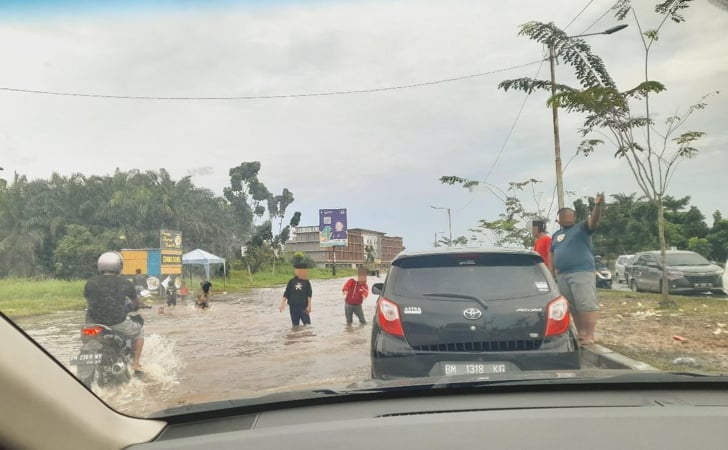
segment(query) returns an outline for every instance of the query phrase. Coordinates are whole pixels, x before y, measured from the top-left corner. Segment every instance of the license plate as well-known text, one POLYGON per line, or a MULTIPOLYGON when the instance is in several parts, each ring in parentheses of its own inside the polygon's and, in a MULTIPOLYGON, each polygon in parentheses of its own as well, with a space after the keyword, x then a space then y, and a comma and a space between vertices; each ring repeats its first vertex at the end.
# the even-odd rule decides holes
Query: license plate
POLYGON ((95 365, 100 363, 103 355, 99 353, 100 354, 81 354, 73 357, 70 362, 71 365, 81 366, 86 365, 95 365))
POLYGON ((443 374, 447 376, 472 375, 478 375, 493 374, 506 373, 507 369, 507 365, 503 363, 451 363, 441 363, 441 369, 443 374))
POLYGON ((695 282, 694 287, 698 288, 703 287, 712 287, 712 283, 696 283, 695 282))

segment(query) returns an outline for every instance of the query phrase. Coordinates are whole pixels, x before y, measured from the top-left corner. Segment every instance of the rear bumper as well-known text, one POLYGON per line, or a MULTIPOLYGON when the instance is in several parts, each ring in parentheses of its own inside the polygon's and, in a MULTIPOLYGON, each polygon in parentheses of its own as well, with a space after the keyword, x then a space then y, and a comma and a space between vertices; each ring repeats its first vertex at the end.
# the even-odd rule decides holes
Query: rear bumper
POLYGON ((421 377, 436 375, 431 372, 442 362, 491 362, 506 363, 510 369, 516 371, 539 370, 577 370, 581 368, 581 352, 573 335, 569 333, 553 338, 546 339, 539 350, 506 352, 416 352, 405 340, 380 332, 373 335, 371 359, 372 365, 372 376, 376 378, 421 377))

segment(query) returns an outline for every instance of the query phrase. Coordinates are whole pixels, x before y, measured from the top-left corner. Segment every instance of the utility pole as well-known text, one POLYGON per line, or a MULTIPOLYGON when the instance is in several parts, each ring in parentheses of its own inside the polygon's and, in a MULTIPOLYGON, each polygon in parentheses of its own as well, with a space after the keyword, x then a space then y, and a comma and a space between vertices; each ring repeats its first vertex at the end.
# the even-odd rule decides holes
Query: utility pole
MULTIPOLYGON (((554 148, 555 158, 556 178, 558 205, 559 210, 564 207, 564 193, 562 173, 562 165, 560 149, 560 140, 558 118, 558 109, 557 102, 553 100, 552 105, 553 128, 554 136, 554 148)), ((551 84, 552 100, 556 94, 555 67, 555 53, 553 43, 552 41, 549 45, 550 72, 551 78, 551 84)))
MULTIPOLYGON (((554 135, 554 149, 558 205, 559 209, 565 207, 564 198, 563 175, 562 168, 562 164, 560 148, 560 139, 558 119, 558 106, 556 101, 552 101, 552 111, 554 135)), ((556 56, 553 39, 549 43, 549 53, 552 99, 554 99, 556 92, 555 67, 556 56)), ((627 23, 621 25, 615 26, 601 32, 569 36, 568 39, 578 38, 582 37, 598 35, 609 35, 628 27, 627 23)))

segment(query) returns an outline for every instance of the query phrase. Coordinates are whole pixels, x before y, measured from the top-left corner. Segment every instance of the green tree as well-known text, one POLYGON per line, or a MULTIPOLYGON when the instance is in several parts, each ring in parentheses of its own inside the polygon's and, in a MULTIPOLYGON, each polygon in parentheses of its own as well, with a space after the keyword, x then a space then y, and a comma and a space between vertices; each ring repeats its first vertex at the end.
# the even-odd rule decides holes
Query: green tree
POLYGON ((703 238, 692 237, 688 241, 688 250, 698 253, 707 258, 711 257, 712 250, 711 245, 707 239, 703 238))
POLYGON ((64 236, 60 240, 54 250, 53 255, 55 266, 55 275, 60 278, 64 278, 68 279, 77 278, 86 279, 96 274, 96 262, 100 254, 104 252, 106 248, 97 242, 87 227, 73 224, 66 227, 64 236))
POLYGON ((254 211, 254 209, 260 206, 258 201, 253 200, 250 186, 254 183, 259 194, 259 184, 257 177, 261 167, 260 162, 245 162, 236 167, 230 169, 229 173, 231 186, 224 188, 223 195, 229 203, 235 215, 238 222, 237 237, 242 240, 248 240, 252 234, 254 222, 254 216, 261 211, 254 211))
MULTIPOLYGON (((645 30, 629 0, 620 0, 615 6, 617 20, 623 20, 630 14, 639 30, 644 58, 642 83, 620 92, 600 57, 591 52, 589 45, 583 39, 572 39, 552 23, 530 22, 521 26, 520 34, 545 45, 551 46, 562 60, 573 67, 579 86, 575 87, 561 84, 554 86, 556 94, 548 99, 549 106, 556 105, 570 112, 585 114, 584 126, 579 132, 586 138, 580 146, 587 154, 606 139, 615 149, 615 156, 625 161, 644 195, 658 207, 658 234, 663 262, 667 246, 664 215, 664 202, 669 185, 681 160, 697 156, 698 150, 694 145, 705 133, 698 131, 686 131, 676 135, 694 113, 706 106, 704 99, 688 108, 683 114, 671 116, 665 122, 666 129, 661 132, 656 131, 650 107, 650 96, 665 91, 665 85, 649 78, 650 52, 667 20, 678 24, 685 21, 681 14, 689 5, 689 0, 667 0, 656 5, 655 10, 659 19, 656 28, 645 30), (644 114, 637 113, 636 102, 642 102, 644 114), (601 138, 594 138, 592 134, 598 134, 601 138)), ((531 92, 537 89, 552 91, 551 81, 526 78, 501 81, 499 87, 505 90, 514 89, 531 92)), ((667 272, 663 280, 662 305, 667 306, 673 304, 669 300, 667 272)))
POLYGON ((712 251, 711 256, 713 260, 723 263, 725 263, 728 258, 728 219, 724 219, 722 215, 718 210, 713 213, 713 225, 706 237, 711 247, 712 251))
MULTIPOLYGON (((480 236, 485 235, 489 237, 494 246, 505 247, 516 247, 527 248, 533 245, 533 239, 531 231, 531 224, 534 219, 541 219, 546 216, 539 204, 535 188, 541 181, 532 178, 521 182, 510 182, 506 192, 501 189, 487 182, 462 178, 457 176, 444 176, 439 179, 441 183, 449 185, 457 185, 470 190, 478 186, 484 187, 503 203, 505 211, 499 215, 497 219, 491 220, 482 219, 475 228, 469 230, 474 234, 470 241, 478 241, 480 236), (531 211, 526 208, 519 196, 524 194, 529 189, 536 202, 536 211, 531 211)), ((465 240, 460 245, 467 245, 468 241, 466 237, 459 237, 465 240)), ((445 237, 440 243, 450 243, 445 237)))
POLYGON ((35 275, 38 271, 38 254, 44 243, 45 237, 45 232, 42 224, 38 222, 37 208, 30 206, 38 200, 33 194, 33 186, 28 182, 27 177, 21 176, 16 173, 13 182, 10 186, 4 186, 0 192, 0 275, 28 276, 35 275))

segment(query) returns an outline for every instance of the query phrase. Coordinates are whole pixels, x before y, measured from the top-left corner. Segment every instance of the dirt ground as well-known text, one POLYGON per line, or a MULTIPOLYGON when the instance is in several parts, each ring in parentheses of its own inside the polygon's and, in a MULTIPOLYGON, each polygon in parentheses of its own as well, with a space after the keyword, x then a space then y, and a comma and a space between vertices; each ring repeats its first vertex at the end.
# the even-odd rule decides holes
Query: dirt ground
POLYGON ((601 311, 597 329, 597 343, 630 357, 664 370, 689 372, 728 373, 728 298, 670 296, 678 307, 670 308, 660 308, 658 295, 611 290, 600 290, 599 295, 601 311))

